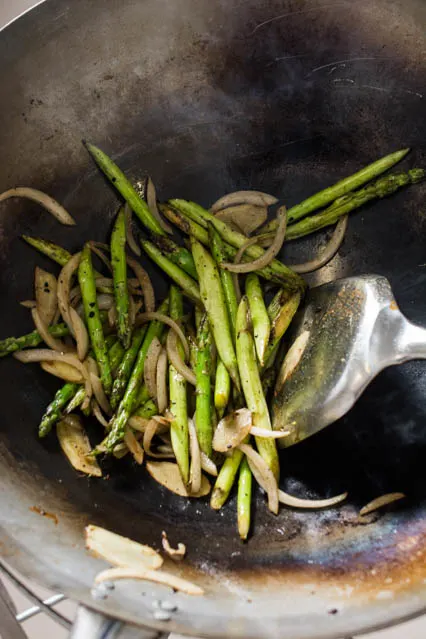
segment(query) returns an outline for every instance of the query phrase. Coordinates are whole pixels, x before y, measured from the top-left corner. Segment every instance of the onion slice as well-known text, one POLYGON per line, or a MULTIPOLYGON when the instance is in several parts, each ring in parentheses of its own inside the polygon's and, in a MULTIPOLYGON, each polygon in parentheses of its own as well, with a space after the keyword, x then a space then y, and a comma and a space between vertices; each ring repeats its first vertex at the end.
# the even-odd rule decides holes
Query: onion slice
POLYGON ((190 480, 189 484, 191 492, 196 494, 200 492, 202 478, 201 465, 200 448, 194 421, 189 418, 188 421, 188 428, 190 444, 190 454, 191 458, 190 471, 190 480))
POLYGON ((217 477, 218 473, 218 470, 216 464, 202 451, 200 451, 201 461, 201 466, 202 470, 212 476, 217 477))
POLYGON ((267 221, 267 208, 264 206, 259 206, 251 204, 238 204, 230 206, 215 213, 215 217, 216 217, 244 235, 249 235, 267 221))
POLYGON ((166 350, 162 348, 157 364, 156 377, 156 390, 157 404, 159 413, 163 413, 166 409, 168 404, 167 383, 167 379, 168 359, 166 350))
POLYGON ((170 362, 179 374, 191 384, 196 387, 196 376, 192 369, 188 367, 182 359, 178 350, 177 345, 177 334, 173 331, 169 331, 166 342, 167 355, 170 362))
POLYGON ((82 319, 75 309, 71 305, 68 310, 75 337, 76 342, 77 346, 77 354, 81 362, 84 360, 88 352, 90 344, 88 331, 82 319))
POLYGON ((73 349, 67 346, 64 341, 53 337, 49 332, 47 325, 42 320, 38 312, 38 308, 33 308, 31 311, 32 318, 36 329, 47 346, 56 351, 60 353, 69 353, 73 351, 73 349))
POLYGON ((246 408, 242 408, 230 413, 220 420, 215 430, 213 440, 213 449, 219 452, 227 452, 237 447, 245 438, 249 433, 252 426, 252 413, 246 408))
POLYGON ((185 359, 189 359, 189 347, 188 342, 183 332, 178 323, 167 316, 161 313, 157 312, 146 312, 139 315, 136 322, 136 327, 142 324, 150 321, 155 320, 159 321, 167 325, 176 332, 181 342, 184 349, 185 355, 185 359))
POLYGON ((112 415, 111 407, 108 399, 103 388, 102 383, 98 375, 90 371, 90 379, 94 395, 97 402, 102 410, 108 415, 112 415))
POLYGON ((85 537, 86 549, 96 556, 105 560, 115 566, 148 569, 157 569, 161 567, 163 563, 163 559, 159 553, 149 546, 138 543, 132 540, 95 525, 88 525, 85 529, 85 537))
POLYGON ((56 429, 58 438, 61 448, 73 467, 77 470, 91 476, 102 476, 101 470, 95 458, 89 454, 92 452, 89 440, 80 419, 75 415, 71 414, 66 416, 58 422, 56 429))
POLYGON ((92 399, 91 406, 93 415, 97 420, 104 428, 108 430, 109 428, 109 424, 108 422, 102 413, 99 405, 97 401, 92 399))
POLYGON ((279 494, 277 482, 271 470, 260 454, 253 449, 253 447, 247 444, 240 444, 238 448, 246 455, 249 466, 256 480, 265 491, 268 497, 268 509, 275 514, 278 514, 279 502, 279 494))
POLYGON ((331 261, 341 247, 347 229, 348 221, 348 214, 339 219, 332 236, 327 245, 315 259, 302 263, 288 266, 295 272, 302 274, 312 272, 321 268, 331 261))
POLYGON ((54 275, 36 266, 34 279, 35 281, 35 297, 38 313, 41 319, 46 326, 49 326, 52 322, 55 316, 57 308, 57 281, 54 275))
POLYGON ((24 300, 20 302, 20 305, 24 307, 25 308, 32 309, 36 307, 37 305, 36 301, 34 300, 24 300))
POLYGON ((72 335, 74 329, 71 320, 69 310, 70 305, 69 298, 70 300, 71 280, 74 273, 80 265, 81 253, 75 253, 70 259, 60 272, 58 280, 57 292, 58 304, 63 319, 69 328, 72 335))
MULTIPOLYGON (((278 212, 279 224, 273 241, 269 248, 258 258, 250 262, 238 263, 222 263, 221 267, 234 273, 247 273, 261 269, 269 265, 279 252, 281 249, 284 241, 287 223, 286 207, 282 206, 278 212)), ((250 244, 246 243, 238 250, 237 257, 241 251, 240 257, 250 244)))
POLYGON ((305 330, 298 336, 289 349, 283 362, 279 375, 277 386, 280 387, 288 380, 300 362, 309 340, 310 332, 305 330))
POLYGON ((346 499, 349 494, 346 492, 331 498, 314 500, 297 498, 281 490, 278 490, 278 498, 280 503, 294 508, 311 509, 316 509, 332 507, 340 503, 346 499))
POLYGON ((214 213, 234 205, 243 204, 249 204, 255 206, 266 207, 277 203, 278 199, 271 195, 259 191, 251 190, 243 190, 230 193, 225 195, 220 198, 211 206, 210 211, 214 213))
POLYGON ((147 470, 153 479, 175 494, 184 497, 190 497, 192 498, 205 496, 209 493, 211 488, 210 483, 204 475, 202 476, 200 492, 196 493, 189 493, 183 482, 178 465, 176 463, 168 462, 153 462, 149 461, 146 465, 147 470))
POLYGON ((144 450, 140 445, 138 440, 135 436, 131 428, 127 428, 124 437, 124 442, 132 454, 136 462, 140 465, 143 463, 144 455, 144 450))
POLYGON ((152 180, 149 176, 146 181, 145 188, 145 197, 148 207, 153 215, 159 223, 161 227, 166 233, 171 234, 173 233, 173 229, 171 227, 163 218, 160 213, 158 209, 157 202, 156 190, 152 180))
POLYGON ((45 193, 35 189, 27 187, 15 187, 0 194, 0 202, 13 197, 25 198, 34 201, 42 206, 60 222, 65 225, 71 226, 76 224, 74 218, 69 214, 67 210, 52 197, 45 193))
POLYGON ((146 312, 155 312, 155 295, 151 280, 148 274, 142 266, 135 260, 127 256, 127 263, 134 272, 136 276, 138 282, 141 288, 144 299, 145 308, 146 312))
POLYGON ((95 579, 95 583, 101 583, 107 581, 113 581, 121 579, 135 579, 149 581, 168 586, 174 590, 182 592, 189 595, 203 595, 204 591, 199 587, 188 581, 166 572, 130 567, 123 567, 119 568, 113 568, 105 570, 98 574, 95 579))
MULTIPOLYGON (((165 427, 163 423, 154 418, 152 418, 148 423, 144 431, 143 442, 143 448, 147 455, 156 458, 163 459, 170 458, 171 454, 157 453, 153 452, 151 448, 152 440, 160 429, 163 433, 165 427)), ((168 426, 167 430, 170 428, 168 426)))
POLYGON ((84 382, 84 378, 80 372, 72 366, 63 362, 54 362, 42 361, 40 364, 43 370, 51 375, 68 382, 80 384, 84 382))
POLYGON ((375 511, 380 508, 402 499, 406 497, 405 493, 397 492, 389 493, 382 495, 368 503, 360 510, 359 515, 364 516, 369 514, 375 511))
POLYGON ((132 429, 136 430, 139 432, 144 433, 150 421, 151 420, 135 415, 129 418, 128 425, 132 427, 132 429))
POLYGON ((166 531, 162 531, 162 545, 165 552, 174 560, 179 561, 184 559, 186 552, 186 545, 180 542, 179 541, 177 549, 172 548, 169 542, 166 531))
POLYGON ((254 436, 269 439, 277 439, 287 437, 292 431, 286 430, 271 430, 265 429, 260 427, 252 426, 249 431, 250 434, 254 436))
POLYGON ((157 399, 157 388, 156 379, 158 359, 162 350, 161 344, 158 338, 154 337, 148 349, 144 364, 144 382, 151 398, 155 400, 157 399))
POLYGON ((132 210, 127 201, 124 206, 125 223, 126 233, 126 237, 127 243, 132 252, 139 257, 141 256, 141 250, 134 237, 132 225, 132 210))
POLYGON ((99 242, 91 241, 88 244, 91 250, 102 262, 106 267, 109 272, 112 273, 112 265, 110 259, 104 254, 104 250, 105 251, 109 252, 109 248, 108 245, 99 242))

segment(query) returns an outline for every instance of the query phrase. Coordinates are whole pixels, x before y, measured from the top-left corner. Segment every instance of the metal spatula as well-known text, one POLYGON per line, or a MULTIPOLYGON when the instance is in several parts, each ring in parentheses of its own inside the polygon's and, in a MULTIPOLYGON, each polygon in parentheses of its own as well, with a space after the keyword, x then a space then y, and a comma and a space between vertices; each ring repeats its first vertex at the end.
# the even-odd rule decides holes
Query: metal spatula
POLYGON ((288 359, 284 361, 277 383, 273 403, 273 428, 289 430, 291 434, 279 440, 283 446, 289 446, 310 436, 340 418, 350 409, 367 386, 380 371, 389 366, 413 359, 426 358, 426 330, 411 323, 400 312, 387 279, 376 274, 338 280, 313 289, 308 293, 305 306, 299 313, 295 321, 295 329, 292 339, 297 339, 303 352, 297 365, 290 373, 288 359))

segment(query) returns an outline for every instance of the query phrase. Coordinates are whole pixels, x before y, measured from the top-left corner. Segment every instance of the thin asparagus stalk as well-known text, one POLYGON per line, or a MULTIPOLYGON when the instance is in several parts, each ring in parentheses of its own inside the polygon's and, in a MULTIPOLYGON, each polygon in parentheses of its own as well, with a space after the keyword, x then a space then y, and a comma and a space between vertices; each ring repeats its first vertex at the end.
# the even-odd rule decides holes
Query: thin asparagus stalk
POLYGON ((406 173, 394 174, 380 178, 373 183, 360 190, 344 196, 330 207, 313 216, 306 218, 287 228, 286 236, 286 240, 292 240, 314 232, 337 222, 340 217, 358 208, 369 201, 378 198, 383 198, 396 192, 398 189, 408 185, 417 183, 425 178, 426 172, 422 169, 417 168, 410 170, 406 173))
MULTIPOLYGON (((235 335, 236 318, 238 307, 238 302, 232 273, 224 269, 219 268, 219 272, 221 281, 233 335, 235 335)), ((212 255, 217 265, 227 261, 228 257, 224 242, 221 237, 212 224, 209 224, 208 229, 208 237, 211 249, 212 255)))
POLYGON ((125 351, 120 341, 114 341, 109 347, 108 341, 108 337, 106 340, 107 346, 109 349, 109 356, 111 368, 112 375, 115 376, 117 372, 119 366, 124 356, 125 351))
POLYGON ((240 389, 240 382, 237 363, 226 302, 220 278, 218 269, 210 253, 195 239, 191 237, 191 246, 199 278, 201 297, 208 315, 210 324, 212 330, 218 353, 223 363, 226 367, 237 388, 240 389))
POLYGON ((218 510, 222 507, 228 498, 233 485, 241 462, 243 457, 243 453, 239 449, 235 449, 232 454, 226 457, 225 461, 220 470, 212 491, 210 505, 213 509, 218 510))
POLYGON ((86 391, 84 386, 80 386, 74 396, 67 405, 64 412, 67 414, 69 414, 73 412, 83 404, 86 396, 86 391))
POLYGON ((165 235, 165 232, 157 220, 150 211, 146 203, 140 196, 121 170, 101 149, 83 140, 83 143, 99 168, 128 203, 145 227, 152 232, 159 235, 165 235))
POLYGON ((270 318, 271 324, 270 340, 264 358, 266 369, 272 366, 281 340, 292 320, 300 304, 301 296, 299 292, 290 295, 284 290, 280 290, 274 298, 268 308, 268 314, 270 318))
POLYGON ((66 405, 76 394, 80 390, 80 385, 75 383, 66 383, 56 393, 53 400, 48 406, 41 420, 38 431, 38 436, 42 438, 48 435, 54 425, 60 418, 62 414, 62 410, 66 405))
POLYGON ((112 233, 110 246, 113 275, 115 303, 117 312, 117 317, 118 335, 125 349, 129 348, 131 336, 131 330, 129 312, 129 305, 130 305, 127 281, 126 238, 126 228, 125 211, 123 206, 120 210, 116 218, 112 233))
POLYGON ((130 346, 126 351, 117 370, 110 398, 110 403, 113 410, 117 408, 122 398, 125 391, 135 362, 145 336, 148 327, 144 325, 135 330, 130 346))
MULTIPOLYGON (((247 240, 246 236, 234 230, 227 224, 209 212, 193 202, 177 199, 172 199, 169 204, 200 225, 207 229, 209 221, 226 242, 237 249, 244 245, 247 240)), ((304 283, 302 279, 289 268, 275 258, 268 266, 275 277, 281 281, 283 285, 287 285, 291 289, 304 289, 304 283)), ((254 245, 247 248, 246 254, 253 260, 262 256, 265 251, 259 245, 254 245)))
MULTIPOLYGON (((124 438, 126 425, 136 406, 143 379, 145 359, 153 338, 161 336, 163 328, 163 324, 155 320, 150 322, 149 326, 133 367, 123 398, 122 398, 117 411, 111 423, 111 429, 104 443, 108 451, 112 450, 116 444, 124 438)), ((169 300, 167 298, 160 307, 159 311, 165 313, 168 311, 169 300)))
MULTIPOLYGON (((170 433, 172 446, 183 481, 186 485, 189 480, 189 442, 186 381, 176 370, 171 364, 169 367, 169 384, 170 410, 174 417, 170 425, 170 433)), ((183 314, 183 303, 181 291, 173 285, 170 290, 170 317, 176 321, 180 321, 183 314)), ((180 353, 183 357, 183 348, 179 342, 178 348, 180 353)))
POLYGON ((200 295, 198 286, 195 280, 170 260, 162 254, 160 250, 149 241, 142 241, 141 243, 142 247, 147 254, 182 290, 186 296, 196 302, 200 302, 200 295))
POLYGON ((152 235, 152 241, 162 254, 179 267, 192 278, 196 280, 197 278, 197 273, 191 252, 187 249, 178 245, 173 240, 166 236, 152 235))
POLYGON ((246 458, 244 458, 240 466, 239 475, 237 501, 237 513, 238 529, 239 535, 242 540, 246 540, 249 534, 251 519, 252 478, 252 474, 246 458))
POLYGON ((150 398, 150 394, 145 384, 143 384, 140 389, 137 398, 135 402, 135 407, 139 407, 145 404, 150 398))
POLYGON ((229 401, 231 389, 231 378, 223 362, 219 358, 216 370, 214 394, 214 404, 220 418, 222 418, 229 401))
POLYGON ((213 430, 212 417, 211 394, 211 335, 207 315, 205 314, 200 324, 197 335, 197 355, 195 372, 196 374, 196 427, 199 444, 202 451, 209 457, 211 457, 212 451, 212 442, 213 430))
POLYGON ((254 273, 249 273, 246 278, 245 286, 246 294, 248 299, 253 326, 254 338, 257 356, 262 367, 265 361, 265 354, 268 346, 271 327, 268 313, 266 308, 260 283, 258 276, 254 273))
POLYGON ((86 321, 91 342, 95 357, 99 367, 100 376, 104 390, 108 395, 112 387, 112 379, 111 368, 100 315, 97 299, 96 285, 92 263, 90 246, 86 244, 81 254, 81 258, 78 272, 78 276, 82 297, 86 321))
MULTIPOLYGON (((288 226, 292 224, 316 210, 323 208, 335 200, 355 190, 374 179, 392 167, 406 156, 410 149, 407 148, 393 153, 386 156, 365 167, 354 174, 339 181, 335 184, 311 196, 299 204, 291 208, 287 212, 287 220, 288 226)), ((277 230, 278 222, 273 220, 261 228, 263 233, 277 230)))
MULTIPOLYGON (((250 328, 250 313, 247 297, 244 296, 240 303, 237 315, 237 357, 243 390, 248 409, 252 412, 254 426, 271 429, 271 425, 268 408, 263 392, 262 385, 257 364, 253 337, 250 328)), ((256 437, 258 451, 270 468, 278 482, 279 479, 279 460, 275 441, 271 439, 256 437)))
POLYGON ((60 246, 53 243, 47 240, 41 238, 33 237, 25 235, 20 236, 29 244, 41 253, 45 255, 63 267, 67 263, 72 256, 68 251, 60 246))
POLYGON ((158 409, 155 403, 152 399, 148 399, 144 404, 140 406, 134 411, 133 415, 141 417, 146 419, 150 419, 150 418, 158 413, 158 409))
MULTIPOLYGON (((9 337, 0 341, 0 358, 24 349, 36 347, 41 344, 43 340, 37 331, 32 331, 31 333, 18 337, 9 337)), ((69 329, 66 324, 61 323, 59 324, 53 325, 48 328, 50 334, 54 337, 62 337, 70 335, 69 329)))

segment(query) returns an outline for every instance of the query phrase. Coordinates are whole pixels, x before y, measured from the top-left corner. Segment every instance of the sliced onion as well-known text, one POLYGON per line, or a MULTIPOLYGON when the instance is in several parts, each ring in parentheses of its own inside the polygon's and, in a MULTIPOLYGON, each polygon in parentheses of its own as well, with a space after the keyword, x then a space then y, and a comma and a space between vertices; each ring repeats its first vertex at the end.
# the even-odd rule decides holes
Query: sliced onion
POLYGON ((36 307, 36 305, 37 305, 35 300, 24 300, 20 302, 20 305, 24 307, 25 308, 32 309, 36 307))
POLYGON ((138 431, 139 432, 144 433, 150 421, 151 420, 135 415, 131 417, 130 418, 128 422, 128 423, 132 428, 133 429, 138 431))
POLYGON ((381 496, 373 500, 367 504, 360 510, 359 515, 364 516, 373 512, 382 507, 390 504, 394 502, 402 499, 406 497, 405 493, 398 492, 393 493, 388 493, 381 496))
POLYGON ((200 451, 201 461, 201 468, 207 473, 211 475, 216 477, 218 474, 218 470, 216 464, 202 451, 200 451))
POLYGON ((160 213, 158 209, 157 203, 156 190, 152 180, 149 176, 146 181, 145 192, 146 200, 148 207, 153 215, 159 223, 161 227, 166 233, 171 234, 173 233, 173 230, 167 222, 163 218, 160 213))
POLYGON ((151 280, 148 274, 142 266, 135 260, 127 256, 127 263, 134 272, 137 278, 137 280, 142 290, 143 295, 144 299, 145 309, 148 312, 155 312, 155 297, 154 290, 152 285, 151 280))
POLYGON ((31 311, 32 318, 36 329, 42 338, 45 343, 52 349, 60 353, 69 353, 73 351, 73 349, 67 346, 64 341, 53 337, 49 332, 47 325, 44 322, 39 315, 37 308, 33 308, 31 311))
POLYGON ((103 388, 102 383, 98 375, 97 375, 90 371, 90 380, 92 385, 93 393, 97 402, 103 411, 108 415, 112 415, 111 407, 108 399, 103 388))
POLYGON ((130 428, 126 428, 124 439, 124 443, 125 443, 132 454, 136 462, 140 465, 143 463, 144 453, 144 449, 140 446, 139 442, 130 428))
POLYGON ((109 310, 113 307, 115 303, 114 298, 111 294, 100 293, 97 297, 97 301, 99 310, 109 310))
POLYGON ((90 525, 85 528, 85 536, 86 548, 97 557, 100 557, 115 566, 126 567, 156 569, 160 568, 163 563, 163 558, 154 549, 149 546, 140 544, 128 538, 119 535, 103 528, 94 525, 90 525))
POLYGON ((174 590, 182 592, 186 594, 195 596, 205 594, 201 588, 190 582, 169 573, 158 570, 147 570, 131 567, 124 567, 122 568, 113 568, 105 570, 98 574, 95 579, 95 583, 101 583, 107 581, 113 581, 121 579, 135 579, 149 581, 168 586, 174 590))
POLYGON ((130 205, 126 202, 124 206, 125 223, 126 231, 126 239, 129 247, 136 256, 141 257, 141 250, 134 237, 132 226, 132 211, 130 205))
POLYGON ((202 475, 201 468, 201 464, 200 449, 195 425, 193 420, 189 418, 188 421, 188 428, 190 444, 190 454, 191 458, 190 471, 190 482, 189 482, 191 493, 196 493, 200 492, 202 475))
POLYGON ((260 454, 253 449, 253 447, 247 444, 240 444, 238 448, 246 455, 249 466, 256 480, 265 491, 268 497, 268 509, 275 514, 277 514, 279 506, 278 489, 278 484, 272 472, 267 464, 260 454))
POLYGON ((266 222, 268 213, 267 211, 267 207, 248 204, 238 204, 236 205, 230 206, 215 213, 215 217, 216 217, 244 235, 248 236, 254 231, 266 222))
POLYGON ((279 385, 282 386, 290 377, 300 362, 310 337, 310 331, 303 331, 296 339, 286 354, 279 376, 279 385))
MULTIPOLYGON (((281 207, 278 214, 279 216, 279 224, 273 241, 269 248, 258 258, 250 262, 238 263, 222 263, 221 267, 235 273, 247 273, 261 269, 269 265, 280 251, 284 241, 287 222, 286 207, 281 207)), ((239 250, 237 254, 241 256, 250 244, 246 242, 239 250)))
POLYGON ((91 250, 102 262, 106 266, 107 270, 111 273, 113 272, 112 265, 110 259, 104 254, 104 250, 105 251, 109 252, 109 248, 108 245, 99 242, 91 241, 88 244, 91 250))
POLYGON ((188 367, 182 359, 178 350, 177 343, 177 334, 173 331, 169 331, 166 342, 167 355, 170 362, 179 374, 191 384, 196 387, 196 377, 192 369, 188 367))
POLYGON ((58 422, 56 430, 60 446, 73 467, 77 470, 91 476, 102 476, 102 472, 95 457, 91 456, 92 449, 88 438, 80 419, 75 415, 70 414, 66 416, 58 422))
POLYGON ((158 338, 154 337, 148 349, 144 364, 144 381, 151 398, 155 400, 157 399, 157 388, 156 379, 158 359, 162 350, 162 346, 158 338))
POLYGON ((189 493, 183 482, 178 465, 176 463, 168 462, 155 462, 149 461, 146 465, 147 470, 153 479, 175 494, 184 497, 190 497, 192 498, 205 496, 209 493, 211 488, 210 483, 203 474, 202 478, 200 491, 197 494, 193 493, 189 493))
POLYGON ((346 499, 349 494, 346 492, 331 498, 314 500, 297 498, 279 489, 278 494, 279 502, 288 506, 296 508, 309 509, 317 509, 331 507, 340 503, 346 499))
POLYGON ((65 225, 75 225, 76 223, 72 216, 52 197, 45 193, 35 189, 27 187, 16 187, 16 188, 8 190, 0 194, 0 202, 8 199, 12 197, 17 197, 29 199, 41 205, 60 222, 65 225))
POLYGON ((174 560, 179 561, 185 558, 186 551, 186 546, 182 543, 178 543, 177 549, 172 548, 169 542, 166 532, 162 530, 162 545, 164 550, 167 554, 170 557, 174 560))
POLYGON ((57 303, 57 281, 54 275, 36 266, 35 271, 35 296, 38 314, 45 325, 49 326, 52 322, 55 316, 58 304, 57 303))
POLYGON ((61 271, 58 279, 57 294, 59 308, 64 321, 69 328, 72 335, 74 331, 69 312, 70 303, 69 301, 70 297, 71 281, 75 271, 78 269, 81 257, 81 253, 77 253, 70 258, 70 259, 61 271))
POLYGON ((167 325, 171 328, 176 332, 181 342, 184 349, 185 355, 185 359, 189 359, 189 346, 186 338, 183 332, 178 323, 173 320, 167 316, 161 313, 157 312, 145 312, 138 316, 136 324, 137 326, 150 321, 154 320, 159 321, 167 325))
POLYGON ((341 217, 338 222, 332 236, 327 245, 315 259, 307 262, 289 266, 294 272, 302 274, 312 272, 321 268, 331 261, 338 251, 344 239, 348 223, 348 215, 341 217))
POLYGON ((82 375, 77 369, 72 366, 63 362, 53 362, 43 361, 40 365, 43 370, 51 375, 55 376, 65 381, 78 384, 84 382, 84 379, 82 375))
POLYGON ((152 418, 149 422, 145 429, 143 439, 143 448, 147 455, 156 458, 163 459, 171 457, 169 454, 160 453, 156 453, 152 451, 151 446, 153 437, 157 434, 160 429, 164 432, 164 425, 156 419, 152 418))
POLYGON ((278 199, 271 195, 261 192, 253 190, 243 190, 230 193, 225 195, 220 198, 212 205, 210 209, 213 214, 221 210, 237 204, 250 204, 254 206, 266 207, 277 203, 278 199))
POLYGON ((171 445, 161 444, 160 444, 157 449, 159 454, 160 453, 165 457, 163 458, 175 459, 175 455, 173 449, 171 445))
POLYGON ((47 349, 34 349, 13 353, 13 357, 24 363, 29 363, 49 361, 57 361, 69 364, 81 372, 85 380, 86 396, 85 402, 90 400, 92 393, 92 388, 88 371, 85 365, 79 361, 76 355, 59 353, 55 351, 47 349))
POLYGON ((168 358, 166 350, 162 348, 157 364, 156 376, 157 400, 157 404, 159 413, 163 413, 166 409, 168 404, 167 381, 168 358))
POLYGON ((101 411, 100 407, 97 401, 92 399, 91 406, 92 408, 92 412, 94 416, 97 420, 104 428, 108 430, 109 428, 109 424, 108 422, 101 411))
POLYGON ((115 304, 113 304, 108 311, 108 323, 110 327, 110 328, 114 328, 117 324, 118 316, 117 310, 115 304))
POLYGON ((274 430, 274 431, 266 429, 260 427, 252 426, 249 431, 250 434, 256 437, 271 439, 277 439, 281 438, 286 437, 292 432, 288 430, 283 431, 281 430, 274 430))
POLYGON ((84 360, 88 352, 90 344, 89 335, 85 324, 82 319, 74 308, 70 305, 69 310, 70 319, 73 327, 76 342, 77 346, 77 352, 80 362, 84 360))
POLYGON ((252 426, 252 413, 246 408, 242 408, 230 413, 220 420, 215 430, 213 441, 213 449, 219 452, 227 452, 238 446, 245 438, 249 433, 252 426))

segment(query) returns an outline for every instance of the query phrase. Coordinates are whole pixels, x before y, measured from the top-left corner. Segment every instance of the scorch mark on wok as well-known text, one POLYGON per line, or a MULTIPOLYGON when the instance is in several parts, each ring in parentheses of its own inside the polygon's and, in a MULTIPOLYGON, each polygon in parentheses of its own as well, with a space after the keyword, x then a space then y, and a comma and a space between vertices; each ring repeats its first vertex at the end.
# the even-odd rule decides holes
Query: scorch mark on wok
POLYGON ((317 11, 321 11, 325 9, 334 7, 342 5, 343 3, 339 2, 320 6, 314 8, 291 12, 284 13, 269 19, 257 25, 249 35, 253 35, 257 30, 266 25, 282 19, 288 17, 295 15, 300 15, 317 11))

